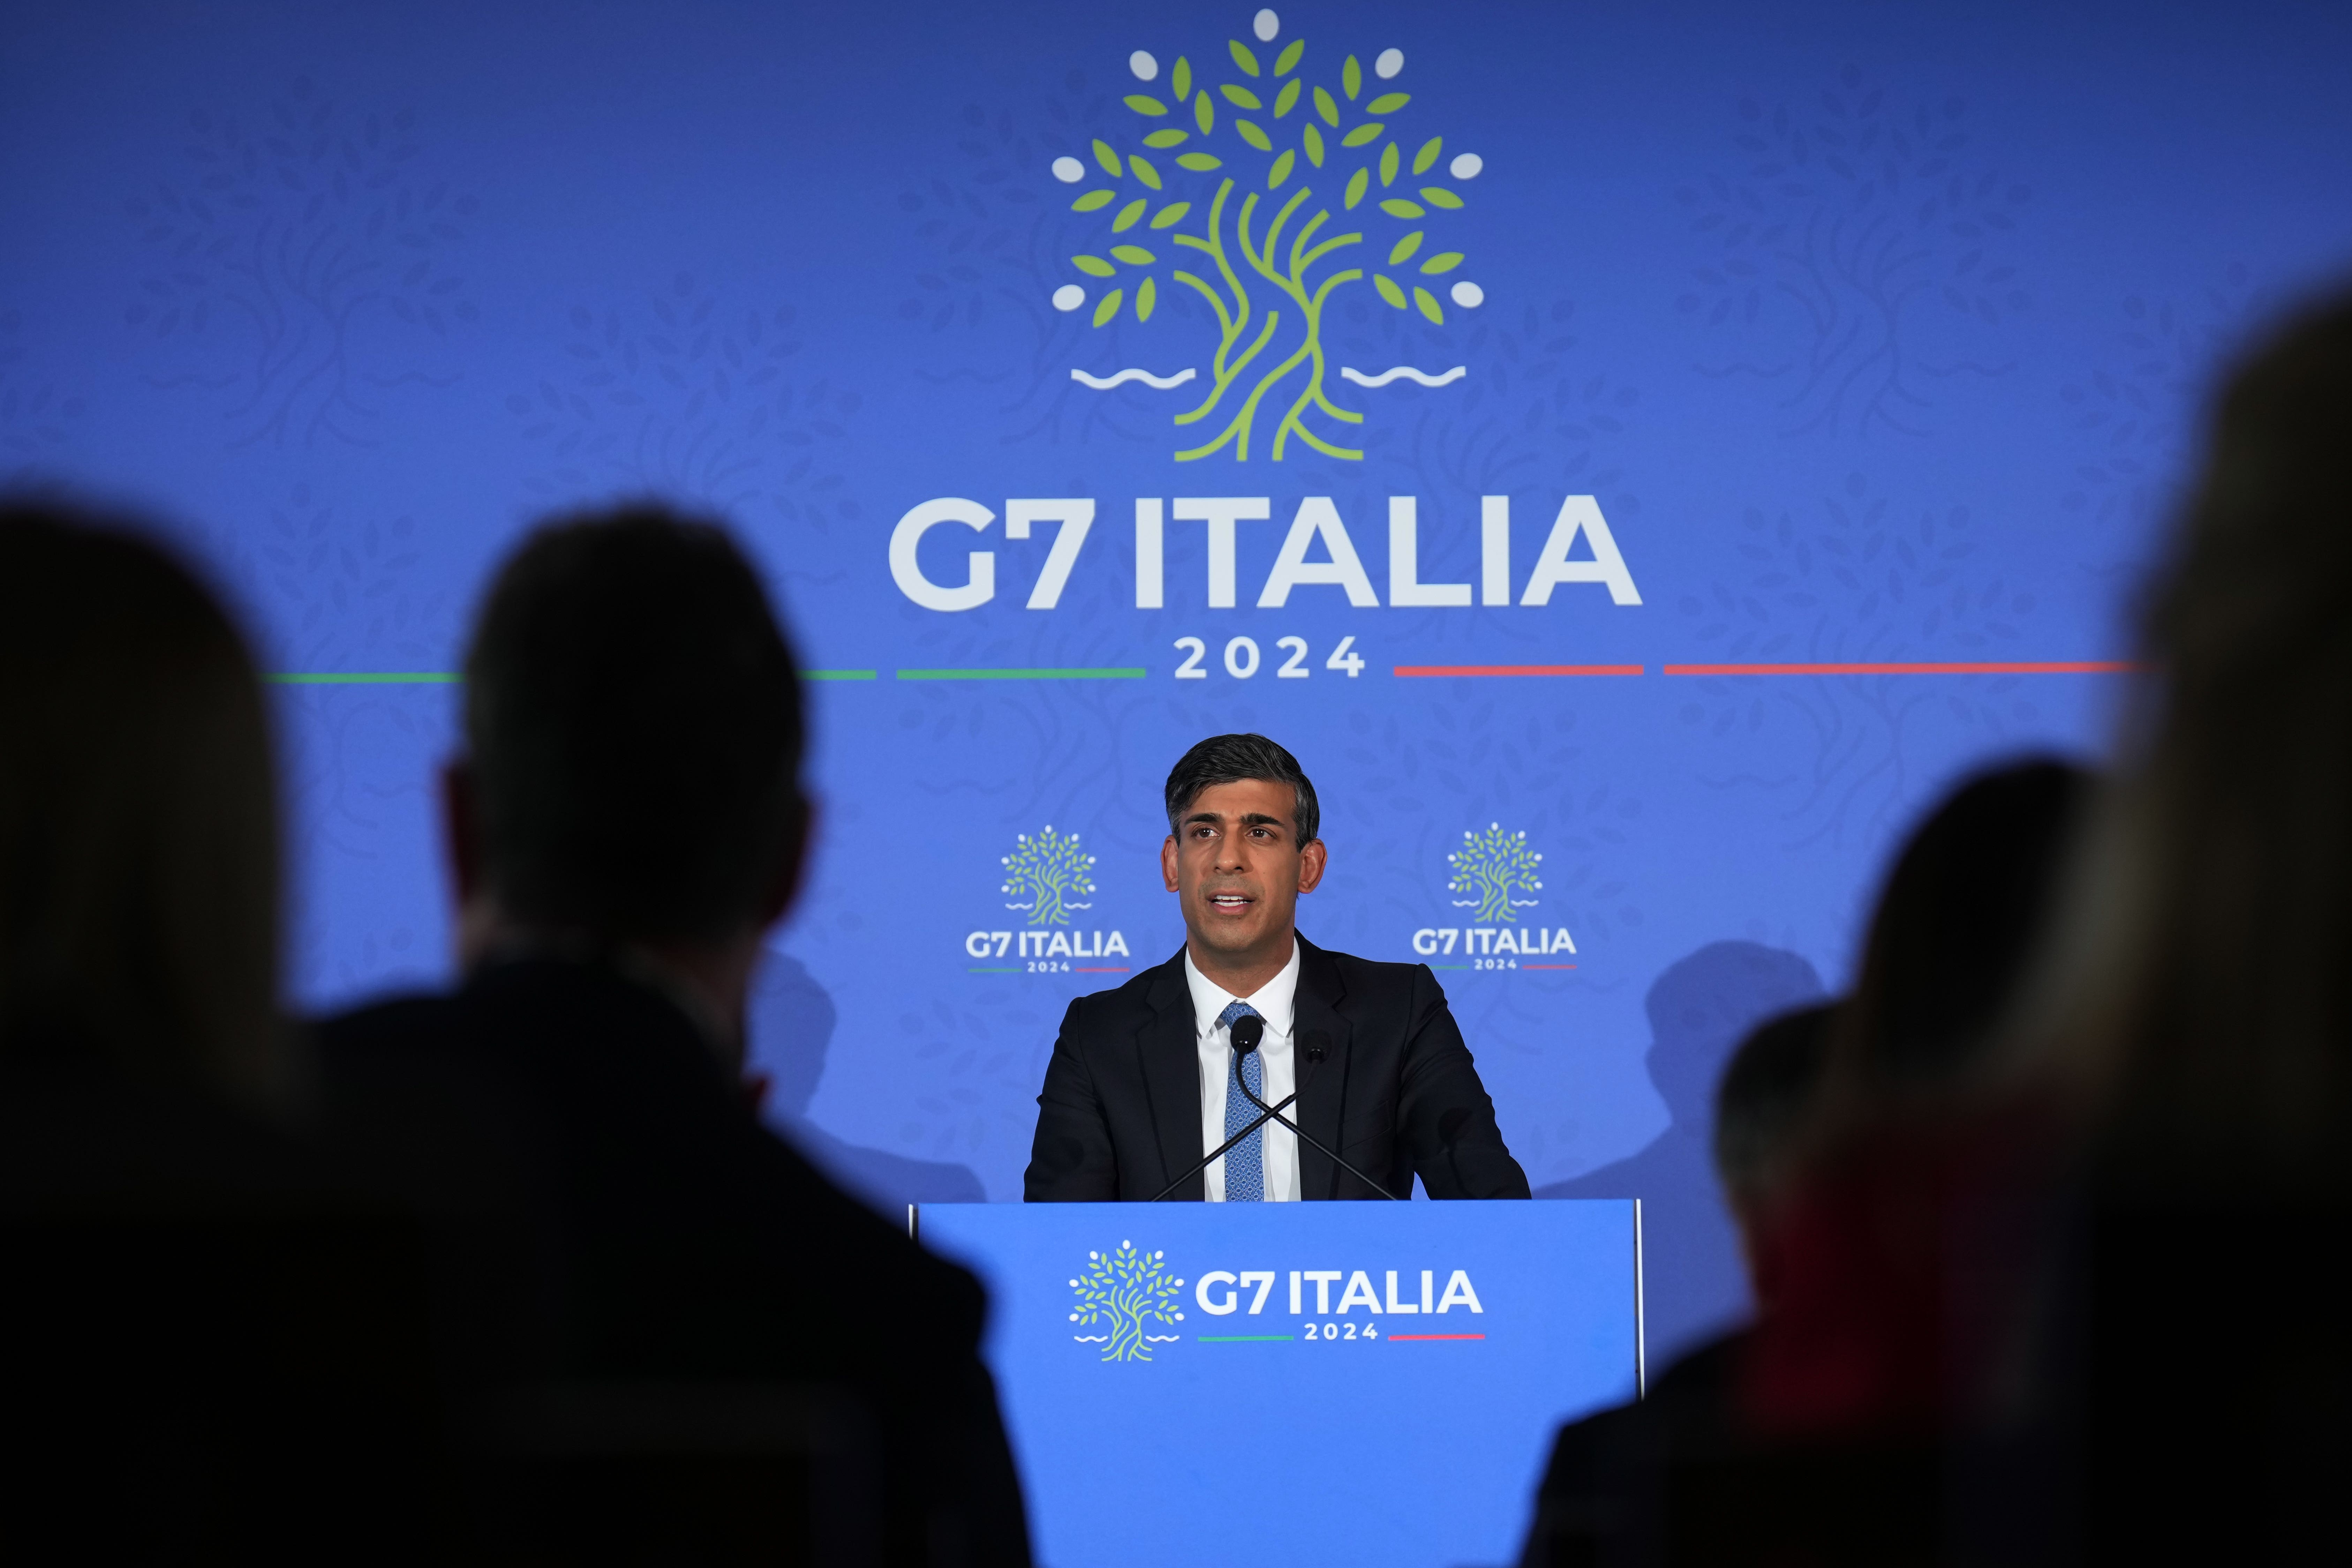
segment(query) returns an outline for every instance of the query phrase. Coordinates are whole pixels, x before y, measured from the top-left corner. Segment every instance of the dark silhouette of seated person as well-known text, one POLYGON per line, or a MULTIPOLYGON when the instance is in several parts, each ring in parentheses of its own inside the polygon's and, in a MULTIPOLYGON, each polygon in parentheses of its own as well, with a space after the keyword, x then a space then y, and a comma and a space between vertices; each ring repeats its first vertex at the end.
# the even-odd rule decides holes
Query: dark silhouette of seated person
POLYGON ((748 1047, 761 1075, 762 1113, 802 1153, 836 1183, 890 1219, 902 1222, 909 1204, 983 1202, 986 1194, 977 1174, 962 1164, 919 1160, 848 1142, 809 1120, 808 1108, 821 1082, 838 1017, 833 999, 797 959, 772 952, 762 964, 752 994, 748 1047))
POLYGON ((14 1437, 0 1500, 16 1555, 48 1548, 78 1559, 273 1561, 316 1556, 413 1562, 432 1542, 432 1449, 437 1436, 420 1250, 413 1226, 357 1202, 304 1137, 299 1041, 277 1014, 280 924, 274 774, 262 688, 242 638, 187 571, 122 522, 19 502, 0 505, 0 1399, 14 1437))
MULTIPOLYGON (((990 1379, 976 1352, 985 1301, 971 1276, 925 1253, 761 1126, 742 1077, 747 995, 769 931, 793 901, 809 816, 799 785, 803 728, 795 664, 758 577, 719 527, 635 507, 551 523, 527 539, 491 584, 465 661, 464 752, 443 778, 464 974, 453 993, 388 1000, 321 1025, 324 1088, 342 1139, 376 1178, 432 1215, 444 1252, 444 1352, 486 1436, 478 1464, 483 1528, 529 1548, 667 1558, 667 1529, 708 1523, 678 1505, 657 1531, 562 1464, 606 1426, 637 1444, 711 1415, 703 1442, 720 1444, 772 1390, 786 1426, 796 1390, 867 1421, 878 1448, 883 1562, 1025 1564, 1023 1510, 990 1379)), ((778 1499, 771 1560, 788 1561, 807 1544, 778 1499)), ((798 1497, 813 1511, 843 1500, 813 1480, 798 1497)), ((738 1521, 756 1526, 760 1498, 737 1494, 738 1521)))
POLYGON ((1749 1298, 1737 1236, 1714 1172, 1711 1152, 1713 1095, 1731 1050, 1763 1020, 1822 996, 1823 987, 1813 967, 1796 954, 1747 941, 1709 943, 1667 968, 1651 987, 1645 1002, 1653 1037, 1646 1058, 1647 1070, 1671 1117, 1670 1124, 1638 1153, 1536 1192, 1538 1198, 1640 1198, 1643 1204, 1646 1334, 1653 1355, 1662 1362, 1747 1313, 1749 1298))
MULTIPOLYGON (((1663 1512, 1665 1465, 1675 1450, 1717 1443, 1726 1427, 1748 1330, 1740 1328, 1694 1349, 1653 1380, 1642 1398, 1566 1425, 1556 1436, 1520 1560, 1521 1568, 1552 1568, 1654 1555, 1660 1544, 1649 1532, 1663 1512)), ((1715 1097, 1711 1153, 1715 1174, 1738 1226, 1742 1257, 1794 1154, 1817 1091, 1833 1006, 1819 1004, 1776 1017, 1759 1027, 1733 1054, 1715 1097)), ((1769 1280, 1750 1278, 1759 1315, 1769 1311, 1769 1280)))

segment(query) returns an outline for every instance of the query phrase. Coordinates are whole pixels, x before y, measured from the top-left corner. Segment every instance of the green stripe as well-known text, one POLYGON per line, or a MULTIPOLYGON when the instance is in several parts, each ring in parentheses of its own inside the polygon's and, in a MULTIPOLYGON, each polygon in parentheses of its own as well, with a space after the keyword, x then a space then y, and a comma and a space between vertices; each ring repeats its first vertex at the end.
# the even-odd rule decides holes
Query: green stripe
POLYGON ((1267 1335, 1209 1336, 1198 1336, 1200 1342, 1259 1342, 1294 1340, 1296 1336, 1287 1334, 1267 1335))
POLYGON ((1464 964, 1434 964, 1427 966, 1433 970, 1455 971, 1467 971, 1470 966, 1464 964))
POLYGON ((895 672, 898 680, 1009 680, 1030 679, 1139 679, 1147 678, 1148 671, 1141 668, 902 668, 895 672))
POLYGON ((801 679, 815 681, 870 681, 878 679, 878 671, 871 669, 840 669, 836 670, 803 670, 799 672, 801 679))

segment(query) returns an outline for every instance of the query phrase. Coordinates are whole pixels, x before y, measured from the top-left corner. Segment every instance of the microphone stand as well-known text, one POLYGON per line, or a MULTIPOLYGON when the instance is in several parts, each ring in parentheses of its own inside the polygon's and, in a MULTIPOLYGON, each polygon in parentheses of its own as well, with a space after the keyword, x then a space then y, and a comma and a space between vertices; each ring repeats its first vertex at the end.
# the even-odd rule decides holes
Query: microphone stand
POLYGON ((1263 1112, 1246 1126, 1173 1180, 1148 1202, 1159 1202, 1193 1175, 1204 1170, 1207 1164, 1221 1157, 1271 1120, 1278 1120, 1276 1113, 1296 1100, 1295 1092, 1274 1107, 1265 1108, 1252 1096, 1253 1103, 1261 1105, 1263 1112))
MULTIPOLYGON (((1250 1089, 1241 1073, 1241 1059, 1257 1048, 1264 1033, 1263 1020, 1255 1016, 1237 1019, 1231 1028, 1231 1038, 1234 1052, 1234 1071, 1235 1083, 1251 1103, 1384 1198, 1403 1202, 1327 1146, 1305 1132, 1295 1121, 1276 1114, 1279 1107, 1269 1107, 1250 1089)), ((1297 1098, 1294 1094, 1284 1101, 1285 1106, 1297 1098)))

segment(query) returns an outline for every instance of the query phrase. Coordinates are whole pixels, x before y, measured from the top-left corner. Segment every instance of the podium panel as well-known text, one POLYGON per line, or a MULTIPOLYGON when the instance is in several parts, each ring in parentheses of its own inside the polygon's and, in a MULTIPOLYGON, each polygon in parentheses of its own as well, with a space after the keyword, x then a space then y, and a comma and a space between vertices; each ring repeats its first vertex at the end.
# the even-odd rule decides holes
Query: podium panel
POLYGON ((915 1218, 922 1244, 976 1270, 992 1296, 987 1353, 1024 1477, 1038 1561, 1047 1568, 1167 1568, 1293 1563, 1408 1568, 1506 1563, 1513 1557, 1556 1424, 1634 1394, 1640 1356, 1638 1217, 1633 1201, 1575 1202, 922 1205, 915 1218))

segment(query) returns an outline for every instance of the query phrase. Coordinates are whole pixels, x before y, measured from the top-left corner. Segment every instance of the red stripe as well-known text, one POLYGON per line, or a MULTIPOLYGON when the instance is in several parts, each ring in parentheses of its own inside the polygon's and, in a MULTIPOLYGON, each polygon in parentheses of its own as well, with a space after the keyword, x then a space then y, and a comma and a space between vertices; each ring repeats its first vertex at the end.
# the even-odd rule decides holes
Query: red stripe
POLYGON ((1645 672, 1643 665, 1480 665, 1476 666, 1397 666, 1392 671, 1397 678, 1495 677, 1585 677, 1639 676, 1645 672))
POLYGON ((1483 1334, 1390 1334, 1385 1337, 1391 1342, 1406 1341, 1481 1341, 1487 1337, 1483 1334))
POLYGON ((1989 675, 2118 674, 2131 672, 2137 667, 2129 661, 2098 661, 2000 662, 1853 662, 1763 664, 1664 664, 1663 674, 1675 676, 1989 675))

